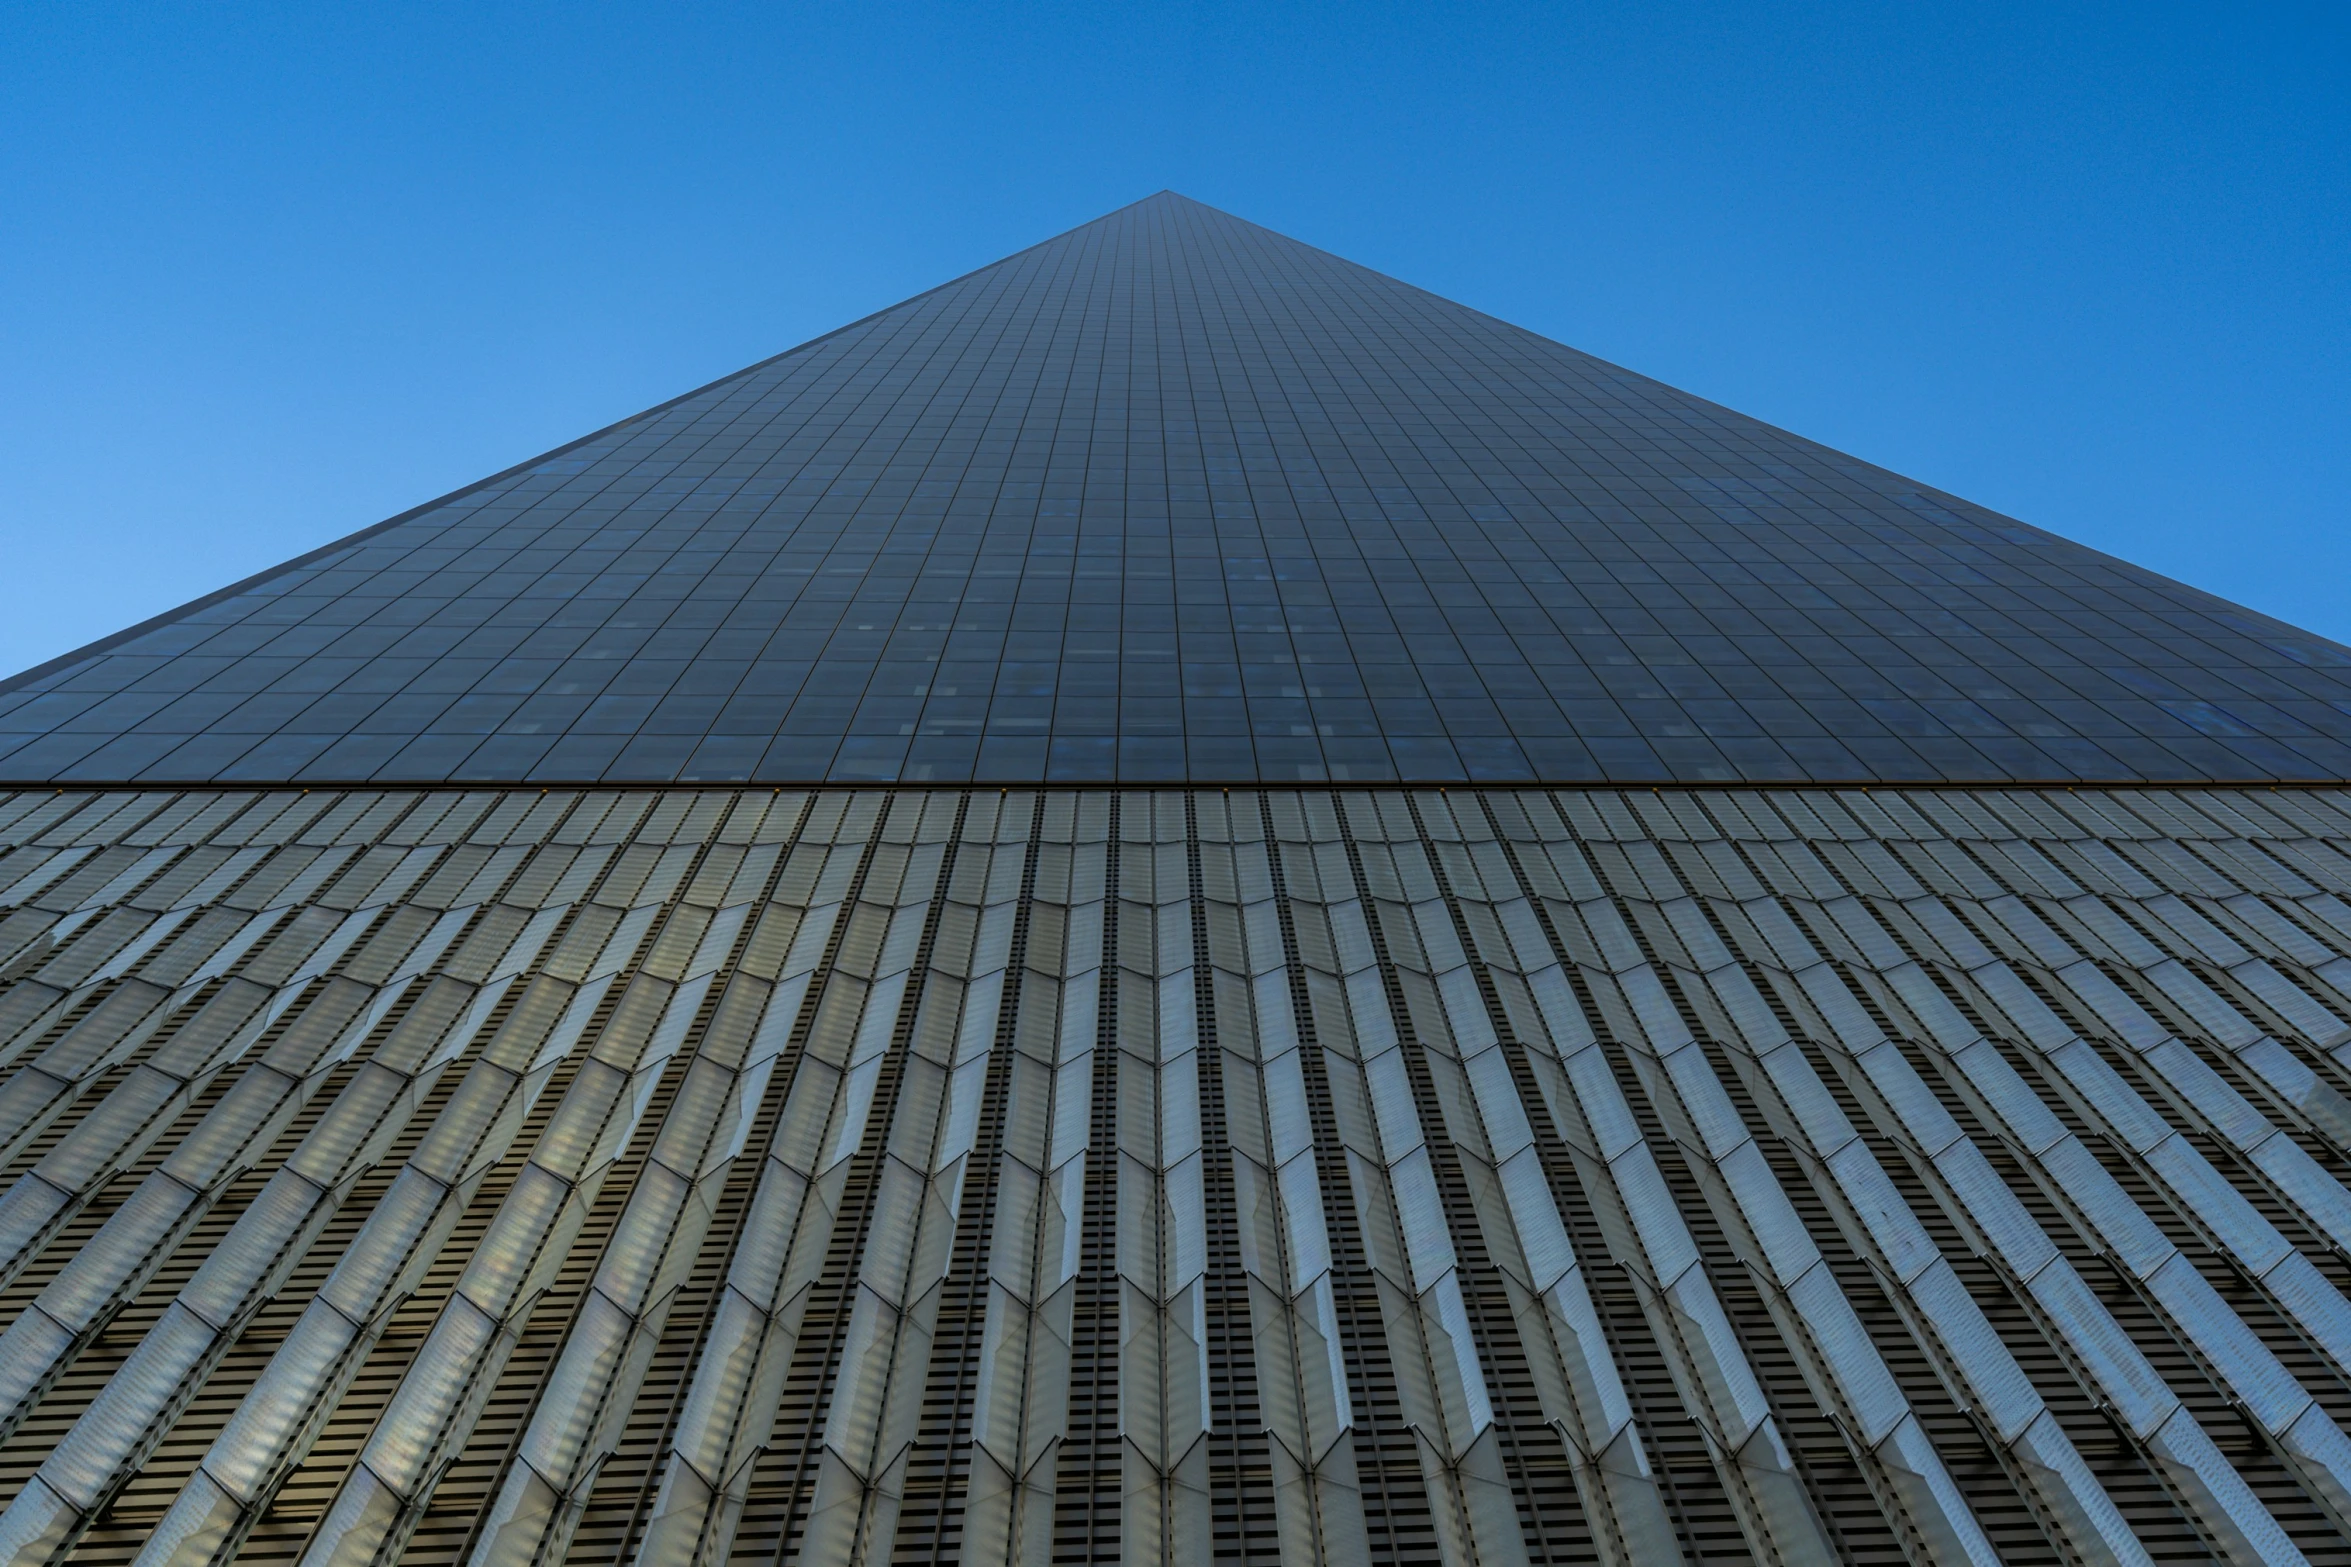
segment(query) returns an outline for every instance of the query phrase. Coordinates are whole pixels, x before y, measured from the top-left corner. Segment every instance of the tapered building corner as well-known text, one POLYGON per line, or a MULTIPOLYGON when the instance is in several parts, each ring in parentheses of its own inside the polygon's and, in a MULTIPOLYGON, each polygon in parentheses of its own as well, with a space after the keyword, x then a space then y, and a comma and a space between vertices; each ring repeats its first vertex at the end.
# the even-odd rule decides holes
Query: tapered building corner
POLYGON ((0 1566, 1131 1563, 2322 1563, 2351 1553, 2351 651, 1166 192, 0 685, 0 1566))

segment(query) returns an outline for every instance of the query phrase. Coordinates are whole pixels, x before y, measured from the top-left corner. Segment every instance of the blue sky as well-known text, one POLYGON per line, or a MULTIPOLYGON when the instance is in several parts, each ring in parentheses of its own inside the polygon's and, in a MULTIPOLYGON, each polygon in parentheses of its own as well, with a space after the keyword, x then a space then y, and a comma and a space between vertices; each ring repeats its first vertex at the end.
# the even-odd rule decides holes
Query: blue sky
POLYGON ((2347 641, 2351 632, 2351 11, 2325 6, 1762 4, 1030 4, 59 6, 0 0, 0 550, 10 577, 0 668, 20 668, 483 475, 1158 189, 1169 187, 1843 449, 2347 641))

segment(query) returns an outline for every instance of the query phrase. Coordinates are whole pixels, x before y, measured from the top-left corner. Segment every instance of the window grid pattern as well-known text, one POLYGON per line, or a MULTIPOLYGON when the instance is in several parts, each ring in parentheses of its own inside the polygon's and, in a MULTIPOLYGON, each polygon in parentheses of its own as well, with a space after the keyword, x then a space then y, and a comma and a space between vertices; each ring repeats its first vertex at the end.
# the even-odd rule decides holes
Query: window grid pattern
POLYGON ((1021 782, 2326 780, 2351 776, 2351 652, 1178 197, 1164 194, 1037 246, 0 693, 0 776, 16 780, 1021 782))
POLYGON ((43 790, 0 796, 0 1541, 10 1563, 346 1562, 1335 1561, 2343 1562, 2351 1551, 2351 792, 2332 790, 43 790))

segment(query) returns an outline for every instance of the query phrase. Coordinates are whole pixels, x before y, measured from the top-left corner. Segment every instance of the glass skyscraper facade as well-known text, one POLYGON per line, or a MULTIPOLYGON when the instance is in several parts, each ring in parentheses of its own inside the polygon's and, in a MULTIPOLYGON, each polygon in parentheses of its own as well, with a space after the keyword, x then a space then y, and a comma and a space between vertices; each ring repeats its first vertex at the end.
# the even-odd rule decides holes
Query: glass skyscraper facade
POLYGON ((0 1565, 1110 1563, 2335 1563, 2351 1546, 2351 651, 1165 193, 0 686, 0 1565))
POLYGON ((121 638, 0 695, 0 778, 168 781, 1620 782, 2321 780, 2351 775, 2351 657, 2343 649, 1177 197, 1133 206, 121 638))

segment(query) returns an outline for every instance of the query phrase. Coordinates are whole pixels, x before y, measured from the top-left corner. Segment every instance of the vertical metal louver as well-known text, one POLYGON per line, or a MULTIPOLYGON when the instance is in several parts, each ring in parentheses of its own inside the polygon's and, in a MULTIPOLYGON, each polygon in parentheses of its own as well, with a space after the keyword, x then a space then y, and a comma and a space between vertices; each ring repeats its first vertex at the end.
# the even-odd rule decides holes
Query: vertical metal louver
POLYGON ((1132 1562, 2338 1562, 2351 1547, 2351 795, 2331 790, 896 790, 29 792, 0 798, 0 1553, 4 1563, 582 1564, 1132 1562))

